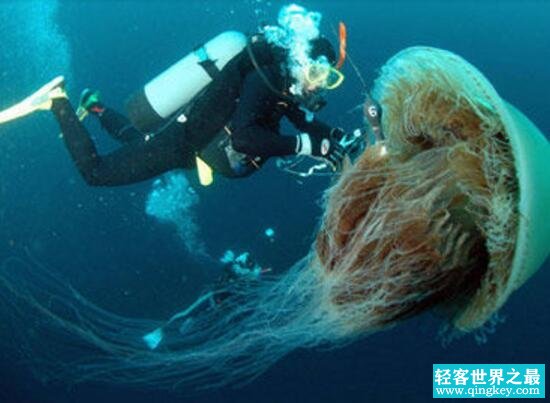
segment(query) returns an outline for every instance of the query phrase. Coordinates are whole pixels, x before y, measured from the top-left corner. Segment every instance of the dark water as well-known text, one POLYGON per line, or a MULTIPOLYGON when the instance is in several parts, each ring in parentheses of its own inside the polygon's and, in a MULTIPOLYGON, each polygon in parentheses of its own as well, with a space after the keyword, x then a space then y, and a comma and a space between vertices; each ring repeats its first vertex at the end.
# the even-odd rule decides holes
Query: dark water
MULTIPOLYGON (((164 318, 196 298, 196 291, 217 276, 220 267, 191 258, 172 227, 161 225, 144 214, 144 203, 152 183, 109 189, 86 187, 70 162, 51 116, 43 114, 0 128, 0 220, 0 259, 24 254, 25 249, 46 266, 54 268, 95 303, 127 316, 164 318)), ((438 321, 428 314, 337 351, 295 351, 250 385, 237 389, 223 389, 188 398, 167 392, 132 390, 120 385, 81 384, 71 387, 43 384, 35 380, 13 350, 0 353, 0 402, 258 402, 375 402, 396 401, 423 402, 431 399, 432 363, 550 363, 550 304, 547 291, 549 283, 548 262, 527 285, 514 294, 501 312, 508 320, 481 346, 469 336, 444 349, 436 339, 438 321)), ((249 0, 198 2, 96 1, 61 1, 51 20, 37 18, 36 2, 0 2, 2 14, 0 68, 0 106, 6 106, 59 72, 67 75, 70 94, 74 100, 85 86, 100 88, 107 102, 119 109, 127 95, 196 45, 229 28, 252 33, 260 20, 273 21, 282 2, 249 0)), ((309 1, 302 4, 325 14, 324 27, 330 33, 330 26, 344 19, 349 29, 349 52, 369 84, 375 78, 377 69, 391 56, 407 46, 422 44, 449 49, 465 57, 487 75, 503 97, 524 111, 545 133, 550 133, 550 68, 550 3, 543 1, 402 1, 309 1)), ((315 178, 301 184, 269 165, 251 178, 232 182, 220 180, 211 188, 197 188, 201 200, 195 210, 201 230, 200 235, 214 257, 227 248, 249 249, 262 261, 281 272, 308 252, 321 209, 318 202, 327 181, 315 178), (261 234, 268 225, 277 229, 277 241, 269 244, 261 234)), ((346 112, 361 102, 361 86, 348 64, 343 88, 331 95, 329 107, 320 115, 327 121, 350 130, 360 124, 360 115, 346 112)), ((94 122, 88 123, 103 151, 113 147, 94 122)), ((0 336, 11 339, 13 325, 0 319, 0 336)))

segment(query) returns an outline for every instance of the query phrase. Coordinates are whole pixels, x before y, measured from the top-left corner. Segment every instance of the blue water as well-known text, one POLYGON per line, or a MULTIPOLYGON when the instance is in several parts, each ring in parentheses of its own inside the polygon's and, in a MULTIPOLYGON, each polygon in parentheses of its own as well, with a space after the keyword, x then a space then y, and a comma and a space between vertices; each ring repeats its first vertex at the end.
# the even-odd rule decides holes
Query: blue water
MULTIPOLYGON (((219 275, 220 266, 191 255, 174 227, 160 223, 144 212, 152 182, 110 189, 88 187, 81 180, 58 137, 52 116, 40 114, 0 128, 0 259, 29 253, 43 264, 56 270, 93 302, 128 317, 165 318, 195 299, 199 290, 219 275)), ((199 402, 424 402, 431 398, 432 363, 550 363, 550 304, 547 291, 550 278, 548 262, 534 278, 512 296, 502 312, 506 320, 483 346, 470 337, 463 338, 445 349, 436 339, 439 322, 430 313, 336 351, 295 351, 248 386, 210 391, 194 397, 183 397, 174 393, 129 389, 122 385, 79 384, 74 386, 42 383, 31 375, 28 363, 15 351, 0 351, 0 402, 199 402)), ((33 2, 0 2, 0 107, 7 106, 58 73, 65 74, 73 101, 84 87, 100 88, 108 104, 121 109, 128 94, 200 43, 229 28, 252 33, 259 21, 273 21, 282 2, 261 0, 150 2, 142 1, 115 2, 55 1, 33 2)), ((504 98, 524 111, 546 134, 550 133, 550 68, 550 3, 545 1, 354 1, 303 1, 304 6, 324 13, 323 27, 332 38, 331 27, 344 19, 349 31, 349 52, 369 85, 384 62, 402 48, 420 44, 446 48, 466 58, 484 72, 504 98)), ((225 249, 250 250, 260 261, 282 272, 309 251, 321 209, 318 202, 328 182, 320 177, 301 183, 268 164, 260 173, 241 181, 218 180, 212 188, 196 188, 200 202, 193 206, 201 240, 210 255, 218 258, 225 249), (276 242, 270 243, 263 234, 268 226, 276 230, 276 242)), ((350 130, 362 123, 359 114, 346 112, 362 101, 360 83, 348 64, 345 69, 347 79, 341 90, 332 94, 322 119, 350 130)), ((102 151, 114 148, 95 122, 88 123, 102 151)), ((12 325, 0 319, 0 337, 14 339, 12 325)))

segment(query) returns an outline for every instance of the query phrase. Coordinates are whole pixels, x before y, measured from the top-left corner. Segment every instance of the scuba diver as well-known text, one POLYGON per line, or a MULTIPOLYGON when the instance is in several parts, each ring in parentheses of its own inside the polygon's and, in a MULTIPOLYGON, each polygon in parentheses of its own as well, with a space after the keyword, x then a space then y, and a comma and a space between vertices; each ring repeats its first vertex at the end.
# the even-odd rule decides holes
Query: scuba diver
POLYGON ((222 306, 224 301, 232 295, 233 295, 232 288, 253 282, 260 281, 262 275, 271 271, 271 268, 265 268, 259 265, 251 256, 249 252, 244 252, 238 255, 231 250, 227 250, 219 260, 223 267, 223 273, 219 278, 211 290, 203 294, 184 310, 175 314, 161 326, 143 336, 143 340, 149 349, 155 350, 167 336, 171 332, 185 333, 190 332, 197 316, 206 309, 217 309, 222 306))
POLYGON ((80 174, 90 186, 115 186, 136 183, 175 169, 197 169, 202 185, 212 183, 212 171, 230 178, 245 177, 255 172, 271 157, 305 155, 320 159, 335 171, 339 169, 347 153, 338 141, 346 134, 340 129, 332 127, 316 119, 313 114, 326 104, 322 93, 339 87, 344 77, 335 67, 337 62, 335 50, 327 39, 320 35, 308 41, 309 52, 297 65, 292 48, 281 46, 264 32, 249 37, 237 32, 229 31, 219 35, 174 65, 150 82, 127 103, 128 118, 105 105, 101 100, 97 91, 83 90, 79 109, 75 112, 64 89, 64 80, 60 76, 44 87, 29 101, 37 109, 50 109, 58 121, 65 144, 80 174), (120 148, 105 155, 99 154, 94 143, 79 118, 87 114, 95 116, 109 135, 122 143, 120 148), (284 116, 302 133, 294 136, 280 135, 280 122, 284 116))
POLYGON ((224 270, 217 282, 216 288, 217 292, 213 296, 215 303, 220 304, 231 295, 231 285, 237 282, 248 281, 256 281, 260 279, 262 275, 271 272, 271 268, 266 268, 259 265, 251 256, 249 252, 244 252, 238 255, 237 255, 231 250, 227 250, 219 261, 224 265, 224 270))

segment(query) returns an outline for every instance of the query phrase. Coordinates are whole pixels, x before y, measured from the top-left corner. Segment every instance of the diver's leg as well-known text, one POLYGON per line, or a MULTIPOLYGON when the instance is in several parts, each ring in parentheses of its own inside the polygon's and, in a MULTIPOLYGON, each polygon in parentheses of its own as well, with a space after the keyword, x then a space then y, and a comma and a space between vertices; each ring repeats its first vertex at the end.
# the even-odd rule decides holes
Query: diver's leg
MULTIPOLYGON (((89 185, 98 186, 116 186, 130 184, 145 180, 174 169, 191 167, 189 164, 195 153, 194 148, 186 141, 184 127, 172 126, 161 135, 134 141, 106 155, 99 155, 93 141, 69 102, 64 86, 64 78, 59 76, 22 101, 5 110, 0 111, 0 123, 11 121, 41 110, 51 110, 55 116, 62 131, 62 137, 71 156, 82 177, 89 185)), ((90 112, 85 107, 83 112, 90 112)))
POLYGON ((174 169, 187 168, 186 164, 190 156, 194 155, 194 151, 186 141, 184 133, 177 127, 173 127, 170 131, 166 131, 161 135, 146 139, 134 141, 126 144, 114 151, 105 155, 99 155, 91 137, 78 118, 67 98, 53 99, 51 108, 60 126, 65 144, 83 178, 91 186, 115 186, 131 184, 151 178, 174 169))
POLYGON ((98 157, 97 150, 89 134, 79 119, 67 98, 62 98, 53 100, 51 108, 60 127, 65 144, 76 166, 84 178, 90 177, 95 167, 95 161, 98 157))
POLYGON ((143 134, 137 130, 125 116, 112 109, 105 106, 102 101, 99 91, 87 88, 82 91, 80 98, 79 107, 77 113, 84 110, 98 118, 102 126, 112 138, 119 142, 126 143, 136 140, 143 139, 143 134))
POLYGON ((116 111, 110 108, 104 108, 103 112, 97 115, 102 126, 112 138, 120 142, 126 143, 134 141, 138 139, 143 139, 144 135, 132 125, 128 118, 116 111))

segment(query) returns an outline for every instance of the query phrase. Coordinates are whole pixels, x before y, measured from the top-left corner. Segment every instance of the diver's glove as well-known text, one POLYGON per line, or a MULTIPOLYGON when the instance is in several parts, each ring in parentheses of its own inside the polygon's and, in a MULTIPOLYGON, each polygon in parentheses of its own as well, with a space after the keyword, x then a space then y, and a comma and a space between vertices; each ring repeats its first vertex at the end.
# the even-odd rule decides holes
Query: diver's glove
MULTIPOLYGON (((335 131, 340 129, 333 129, 329 137, 314 137, 306 133, 303 133, 297 136, 296 154, 301 155, 309 155, 313 157, 321 159, 328 163, 334 171, 340 170, 344 158, 346 153, 344 148, 340 145, 337 137, 335 131)), ((341 130, 337 133, 340 134, 341 130)))

